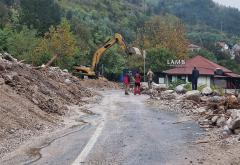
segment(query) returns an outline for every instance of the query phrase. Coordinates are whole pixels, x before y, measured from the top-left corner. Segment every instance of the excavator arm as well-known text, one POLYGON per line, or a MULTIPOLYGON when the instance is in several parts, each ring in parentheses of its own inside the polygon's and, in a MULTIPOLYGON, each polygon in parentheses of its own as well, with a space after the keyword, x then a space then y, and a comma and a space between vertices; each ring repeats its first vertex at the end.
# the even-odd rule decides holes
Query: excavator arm
POLYGON ((125 50, 125 51, 128 55, 130 51, 128 49, 125 43, 123 38, 120 34, 116 33, 112 38, 107 41, 104 45, 97 50, 94 54, 92 62, 92 68, 94 71, 96 67, 105 51, 110 48, 115 44, 119 44, 122 49, 125 50))
POLYGON ((105 52, 107 50, 113 46, 113 45, 117 44, 125 51, 127 55, 131 55, 134 54, 133 50, 128 48, 121 34, 116 33, 113 37, 106 42, 105 43, 105 44, 98 49, 94 54, 92 61, 92 63, 91 67, 82 66, 78 67, 75 68, 77 72, 81 72, 90 77, 97 77, 96 73, 95 72, 97 66, 101 58, 105 52))

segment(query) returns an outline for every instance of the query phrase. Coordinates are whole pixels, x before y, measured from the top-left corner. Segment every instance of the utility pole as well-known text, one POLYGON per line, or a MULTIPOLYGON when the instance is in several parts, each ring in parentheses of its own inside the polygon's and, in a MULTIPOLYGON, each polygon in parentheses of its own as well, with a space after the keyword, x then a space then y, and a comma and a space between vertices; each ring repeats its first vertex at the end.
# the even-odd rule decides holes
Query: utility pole
POLYGON ((146 82, 146 52, 147 51, 143 50, 143 54, 144 62, 144 82, 146 82))

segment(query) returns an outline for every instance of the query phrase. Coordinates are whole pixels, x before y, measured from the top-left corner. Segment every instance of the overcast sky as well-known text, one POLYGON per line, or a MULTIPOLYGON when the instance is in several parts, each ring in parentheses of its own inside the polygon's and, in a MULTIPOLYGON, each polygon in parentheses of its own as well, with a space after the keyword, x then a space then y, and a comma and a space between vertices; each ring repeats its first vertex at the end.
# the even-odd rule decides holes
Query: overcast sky
POLYGON ((229 6, 234 7, 240 9, 240 0, 212 0, 220 4, 222 4, 226 6, 229 6))

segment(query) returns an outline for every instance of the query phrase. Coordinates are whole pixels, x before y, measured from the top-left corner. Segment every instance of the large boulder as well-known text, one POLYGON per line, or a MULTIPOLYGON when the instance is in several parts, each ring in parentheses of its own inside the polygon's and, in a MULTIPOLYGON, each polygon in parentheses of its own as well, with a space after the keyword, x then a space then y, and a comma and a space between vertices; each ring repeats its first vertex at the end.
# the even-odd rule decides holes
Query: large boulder
POLYGON ((226 120, 225 116, 221 116, 221 117, 217 119, 216 125, 219 127, 223 127, 225 125, 226 121, 226 120))
POLYGON ((220 96, 214 96, 209 99, 210 102, 219 103, 225 100, 225 98, 220 96))
POLYGON ((227 111, 231 113, 231 115, 228 122, 227 123, 227 124, 230 130, 231 129, 233 132, 235 129, 239 129, 240 127, 240 109, 232 109, 227 111))
POLYGON ((185 84, 180 84, 182 85, 178 85, 175 89, 176 93, 181 94, 185 94, 187 91, 185 87, 184 88, 185 84))
POLYGON ((152 84, 152 88, 156 90, 161 92, 162 91, 166 91, 167 89, 167 88, 166 84, 157 84, 153 82, 152 84))
POLYGON ((207 96, 212 94, 213 92, 213 91, 210 87, 207 87, 203 88, 201 93, 204 95, 208 95, 207 96))
POLYGON ((198 90, 192 90, 194 91, 189 91, 185 94, 185 98, 188 100, 192 100, 198 102, 200 102, 200 98, 201 94, 198 90))

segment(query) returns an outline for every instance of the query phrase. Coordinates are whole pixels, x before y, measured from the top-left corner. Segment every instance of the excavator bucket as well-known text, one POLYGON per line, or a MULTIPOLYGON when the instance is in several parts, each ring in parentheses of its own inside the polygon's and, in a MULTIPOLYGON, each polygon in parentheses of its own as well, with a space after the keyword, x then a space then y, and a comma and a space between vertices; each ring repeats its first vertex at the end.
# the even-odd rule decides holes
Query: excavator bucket
POLYGON ((130 47, 132 48, 129 48, 129 54, 131 55, 135 55, 141 57, 142 57, 142 54, 139 48, 134 47, 130 47))

